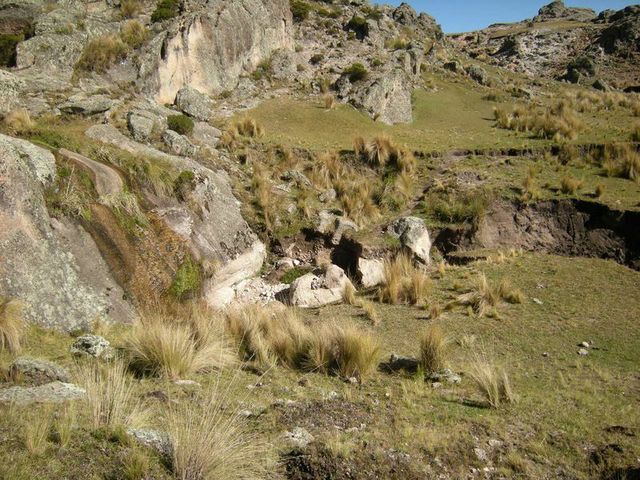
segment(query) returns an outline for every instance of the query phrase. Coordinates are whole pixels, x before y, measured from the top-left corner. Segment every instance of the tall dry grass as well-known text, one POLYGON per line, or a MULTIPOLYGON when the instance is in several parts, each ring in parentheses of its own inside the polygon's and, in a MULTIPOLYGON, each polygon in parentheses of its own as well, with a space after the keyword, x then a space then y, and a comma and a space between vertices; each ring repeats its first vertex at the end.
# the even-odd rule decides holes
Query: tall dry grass
POLYGON ((181 480, 247 480, 264 478, 265 470, 265 447, 256 437, 249 432, 237 412, 227 412, 225 391, 219 388, 211 392, 208 399, 203 404, 183 403, 170 408, 166 416, 166 427, 172 451, 172 465, 175 476, 181 480))
POLYGON ((457 297, 454 304, 470 307, 477 316, 481 317, 485 315, 501 301, 506 301, 510 303, 521 303, 524 299, 524 294, 519 290, 514 288, 508 280, 504 279, 496 286, 489 281, 484 273, 480 273, 469 291, 457 297))
POLYGON ((127 363, 120 358, 108 364, 104 364, 97 362, 86 362, 81 364, 76 368, 75 375, 78 385, 86 390, 86 395, 83 401, 88 407, 93 428, 105 427, 111 429, 133 427, 142 425, 148 420, 148 411, 144 409, 133 390, 134 384, 133 379, 128 372, 127 363))
POLYGON ((16 135, 22 135, 31 131, 37 124, 32 120, 28 111, 22 107, 18 109, 15 109, 6 114, 3 119, 3 123, 11 134, 16 135))
POLYGON ((420 269, 414 266, 409 257, 405 255, 400 255, 393 259, 387 259, 384 263, 384 280, 382 284, 378 289, 378 296, 381 302, 388 303, 394 305, 402 303, 416 304, 425 301, 431 290, 432 284, 428 276, 420 269))
POLYGON ((477 355, 474 360, 468 373, 474 382, 479 392, 487 403, 491 408, 497 408, 506 403, 514 403, 517 399, 512 387, 508 375, 504 369, 499 369, 483 355, 477 355))
POLYGON ((225 337, 223 321, 214 314, 204 309, 200 310, 195 308, 185 316, 176 318, 164 312, 148 312, 141 317, 126 340, 124 346, 130 362, 130 369, 141 375, 164 376, 170 378, 181 378, 196 373, 207 372, 234 364, 235 356, 225 337))
POLYGON ((12 354, 19 354, 21 350, 21 340, 23 329, 22 304, 16 300, 0 297, 0 352, 6 349, 12 354))
POLYGON ((444 369, 447 355, 448 347, 450 343, 440 326, 435 325, 430 325, 423 334, 420 341, 420 346, 419 357, 420 365, 424 372, 428 374, 441 372, 444 369))

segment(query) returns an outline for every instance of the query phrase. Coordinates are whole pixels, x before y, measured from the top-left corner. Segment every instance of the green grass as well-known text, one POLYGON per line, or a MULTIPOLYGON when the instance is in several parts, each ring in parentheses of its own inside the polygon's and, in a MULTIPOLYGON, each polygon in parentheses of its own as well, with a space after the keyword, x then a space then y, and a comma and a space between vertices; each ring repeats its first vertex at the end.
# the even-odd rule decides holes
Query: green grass
MULTIPOLYGON (((400 145, 404 144, 417 151, 440 151, 478 149, 500 149, 512 147, 539 146, 551 145, 551 141, 532 138, 530 134, 506 131, 494 127, 493 110, 495 103, 483 99, 489 91, 473 85, 466 79, 438 75, 431 78, 436 86, 434 91, 418 90, 414 92, 414 123, 389 126, 374 121, 350 106, 341 104, 333 110, 326 110, 320 100, 304 100, 293 97, 283 97, 266 101, 247 113, 259 123, 266 126, 264 140, 268 143, 301 147, 313 150, 334 149, 353 149, 353 139, 358 136, 368 138, 381 134, 388 134, 400 145)), ((576 143, 606 141, 628 138, 628 123, 632 118, 629 112, 616 109, 611 111, 580 115, 587 127, 576 139, 576 143)), ((564 87, 554 83, 548 88, 552 98, 564 87)), ((508 99, 505 108, 515 104, 516 99, 508 99)), ((501 74, 509 82, 513 74, 501 74)))

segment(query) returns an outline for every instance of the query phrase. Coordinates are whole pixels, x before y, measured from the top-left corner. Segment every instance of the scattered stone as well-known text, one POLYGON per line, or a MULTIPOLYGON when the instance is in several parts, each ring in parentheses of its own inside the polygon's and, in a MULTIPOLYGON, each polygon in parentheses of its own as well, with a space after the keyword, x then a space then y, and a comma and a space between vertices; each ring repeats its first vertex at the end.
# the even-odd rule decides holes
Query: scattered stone
POLYGON ((110 110, 116 103, 115 101, 104 95, 96 95, 87 97, 83 94, 79 94, 71 97, 63 104, 59 106, 61 112, 73 114, 80 114, 88 116, 104 112, 110 110))
POLYGON ((541 300, 537 298, 533 298, 532 301, 538 305, 542 305, 544 304, 541 300))
POLYGON ((548 352, 544 352, 543 351, 542 356, 546 358, 547 357, 549 357, 549 353, 548 352))
POLYGON ((29 358, 25 357, 20 357, 13 361, 9 369, 12 379, 22 381, 36 386, 56 381, 67 383, 70 381, 70 376, 68 371, 62 367, 52 362, 46 360, 29 358))
POLYGON ((320 202, 325 203, 329 203, 333 201, 337 198, 337 193, 335 189, 331 188, 323 192, 319 195, 319 198, 320 202))
POLYGON ((288 182, 293 182, 299 187, 311 187, 312 185, 311 181, 302 173, 298 171, 294 170, 288 170, 282 174, 281 179, 288 182))
POLYGON ((292 431, 288 431, 284 433, 284 438, 288 441, 294 446, 299 448, 303 448, 307 447, 310 443, 314 441, 314 437, 305 429, 300 427, 295 427, 292 431))
POLYGON ((486 443, 492 448, 497 448, 502 446, 503 444, 503 442, 499 440, 495 439, 491 439, 486 443))
POLYGON ((178 91, 176 97, 176 106, 184 113, 198 120, 207 121, 211 118, 214 108, 214 102, 207 96, 194 88, 189 86, 185 86, 178 91))
POLYGON ((193 380, 184 380, 178 379, 173 382, 175 385, 183 387, 201 387, 200 383, 193 380))
POLYGON ((425 264, 430 264, 430 252, 432 244, 429 233, 425 224, 424 220, 416 217, 404 217, 395 221, 389 226, 388 231, 391 235, 399 239, 403 247, 412 253, 415 258, 425 264))
POLYGON ((482 462, 487 462, 488 460, 488 456, 485 450, 477 447, 475 449, 474 447, 474 452, 478 460, 482 462))
POLYGON ((382 260, 376 259, 368 259, 361 257, 358 260, 358 264, 357 271, 359 279, 363 287, 370 288, 377 286, 384 282, 384 264, 382 260))
POLYGON ((359 382, 357 378, 355 377, 350 377, 346 379, 347 383, 349 383, 353 385, 357 385, 359 382))
POLYGON ((578 355, 582 356, 586 356, 590 353, 584 348, 580 348, 578 352, 578 355))
POLYGON ((128 429, 126 432, 142 445, 156 451, 162 455, 169 456, 172 452, 171 442, 166 433, 160 432, 154 430, 140 429, 128 429))
POLYGON ((219 143, 222 132, 218 129, 204 122, 196 122, 191 136, 196 143, 212 149, 216 149, 219 143))
POLYGON ((127 116, 127 126, 134 140, 141 142, 145 142, 149 141, 153 133, 155 123, 153 119, 148 117, 137 114, 131 111, 127 116))
POLYGON ((174 154, 188 157, 194 155, 196 151, 196 147, 190 142, 188 138, 172 130, 167 130, 163 133, 162 138, 163 142, 167 145, 174 154))
POLYGON ((104 360, 111 360, 114 356, 114 349, 110 346, 110 342, 104 338, 100 336, 89 334, 78 337, 70 347, 70 353, 76 356, 87 356, 96 358, 100 358, 104 360))
POLYGON ((590 346, 589 342, 585 341, 584 341, 580 343, 579 346, 580 347, 587 349, 591 347, 590 346))
POLYGON ((445 381, 452 384, 460 384, 462 380, 461 376, 453 372, 449 369, 445 369, 440 372, 430 374, 428 377, 429 381, 438 382, 443 383, 441 382, 445 381))
POLYGON ((73 384, 56 381, 39 386, 29 387, 16 386, 9 388, 0 390, 0 403, 8 403, 22 405, 26 405, 36 403, 58 403, 80 399, 86 394, 85 390, 73 384))
POLYGON ((327 305, 342 302, 345 287, 350 281, 343 270, 335 265, 329 265, 327 268, 323 277, 319 277, 312 273, 309 273, 295 280, 291 285, 289 292, 289 304, 303 308, 318 308, 327 305))

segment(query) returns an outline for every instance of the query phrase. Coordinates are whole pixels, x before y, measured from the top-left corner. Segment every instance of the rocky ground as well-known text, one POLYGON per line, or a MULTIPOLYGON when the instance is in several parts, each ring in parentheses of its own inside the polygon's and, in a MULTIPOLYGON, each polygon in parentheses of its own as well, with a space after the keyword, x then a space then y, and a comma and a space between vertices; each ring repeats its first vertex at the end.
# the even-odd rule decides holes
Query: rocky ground
POLYGON ((638 289, 640 282, 640 200, 638 27, 640 7, 598 13, 553 2, 531 20, 446 37, 433 18, 406 5, 374 7, 363 1, 243 0, 82 0, 0 2, 0 410, 0 478, 399 478, 634 478, 638 473, 638 289), (438 367, 424 355, 440 346, 438 367), (188 463, 205 458, 211 462, 200 468, 188 463), (162 354, 144 349, 163 344, 162 354))

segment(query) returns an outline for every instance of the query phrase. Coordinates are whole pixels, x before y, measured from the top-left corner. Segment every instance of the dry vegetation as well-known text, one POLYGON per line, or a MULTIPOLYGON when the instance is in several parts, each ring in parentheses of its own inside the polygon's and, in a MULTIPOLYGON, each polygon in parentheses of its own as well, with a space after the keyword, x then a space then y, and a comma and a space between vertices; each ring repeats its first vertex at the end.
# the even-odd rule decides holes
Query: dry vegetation
POLYGON ((492 408, 497 408, 506 403, 513 403, 516 399, 508 375, 505 370, 498 368, 484 356, 477 356, 475 359, 469 372, 470 377, 474 382, 483 398, 492 408))
POLYGON ((401 303, 407 303, 415 305, 426 302, 432 286, 431 281, 424 271, 414 265, 410 258, 405 255, 398 255, 394 260, 385 260, 384 265, 384 280, 378 291, 378 297, 380 301, 394 305, 401 303))
POLYGON ((22 309, 22 305, 16 300, 9 299, 0 297, 0 352, 7 350, 12 354, 16 354, 20 353, 21 347, 21 339, 23 328, 22 309))
POLYGON ((495 307, 502 301, 516 304, 524 302, 524 294, 519 290, 513 288, 508 280, 503 279, 500 284, 496 286, 490 282, 484 274, 479 274, 476 280, 470 291, 459 296, 454 303, 462 306, 469 306, 477 316, 481 317, 487 314, 495 315, 495 307))
POLYGON ((523 132, 530 133, 537 138, 551 139, 557 142, 565 140, 575 140, 584 125, 568 101, 561 100, 551 107, 542 112, 535 105, 517 106, 511 113, 500 107, 494 108, 494 116, 498 127, 523 132))
POLYGON ((419 363, 424 372, 428 374, 441 372, 444 369, 449 341, 440 327, 436 325, 430 325, 425 331, 420 342, 419 363))

